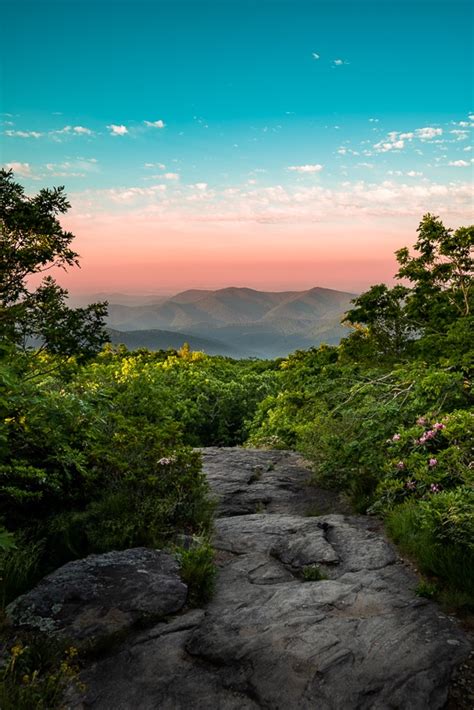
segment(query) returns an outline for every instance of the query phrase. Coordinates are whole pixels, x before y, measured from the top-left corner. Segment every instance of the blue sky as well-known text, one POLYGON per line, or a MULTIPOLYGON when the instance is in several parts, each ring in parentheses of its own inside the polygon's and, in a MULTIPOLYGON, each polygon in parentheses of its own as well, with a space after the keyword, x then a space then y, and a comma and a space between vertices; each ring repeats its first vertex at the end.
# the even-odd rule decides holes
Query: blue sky
MULTIPOLYGON (((472 216, 472 152, 470 146, 473 102, 472 3, 459 0, 380 0, 371 2, 256 0, 185 1, 67 0, 3 1, 2 64, 2 163, 12 167, 30 191, 42 184, 65 184, 81 226, 88 234, 98 230, 100 219, 126 214, 131 228, 146 209, 156 226, 180 224, 180 234, 205 221, 220 224, 224 235, 230 222, 297 224, 323 224, 328 240, 354 219, 370 229, 379 229, 383 219, 410 230, 424 211, 437 211, 456 224, 472 216)), ((369 250, 370 244, 354 240, 353 249, 369 250)))

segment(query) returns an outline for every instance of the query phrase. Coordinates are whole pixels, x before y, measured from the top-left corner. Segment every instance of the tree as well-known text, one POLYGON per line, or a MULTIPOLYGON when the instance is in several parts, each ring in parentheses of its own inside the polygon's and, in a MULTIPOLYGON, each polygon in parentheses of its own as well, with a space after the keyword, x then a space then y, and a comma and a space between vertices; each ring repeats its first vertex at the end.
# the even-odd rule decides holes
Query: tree
POLYGON ((405 247, 396 252, 396 257, 400 267, 396 277, 408 280, 412 285, 407 294, 405 310, 408 319, 412 322, 413 326, 425 334, 444 334, 450 325, 459 318, 468 316, 472 313, 474 304, 473 271, 474 226, 462 227, 454 231, 445 227, 438 217, 426 213, 418 228, 418 238, 414 246, 414 255, 405 247))
POLYGON ((77 354, 84 356, 95 354, 107 340, 104 319, 107 313, 107 303, 95 303, 84 308, 70 309, 67 304, 68 292, 60 287, 51 276, 44 277, 40 286, 35 290, 30 290, 28 280, 32 275, 48 271, 55 267, 66 268, 79 265, 79 256, 70 246, 74 238, 73 234, 62 229, 58 216, 67 212, 70 206, 62 187, 50 189, 44 188, 34 197, 25 197, 24 188, 14 180, 12 171, 0 170, 0 340, 24 349, 37 346, 52 353, 68 355, 77 354))
POLYGON ((474 245, 474 226, 460 228, 454 231, 445 227, 438 217, 426 213, 418 227, 418 238, 413 247, 413 254, 406 246, 395 253, 400 268, 395 277, 410 285, 399 284, 390 289, 384 284, 374 286, 354 300, 354 307, 345 316, 347 322, 353 325, 355 330, 343 343, 343 350, 351 357, 361 355, 362 359, 382 356, 390 359, 403 357, 415 352, 428 359, 453 355, 453 345, 457 346, 457 362, 468 362, 463 356, 474 349, 472 330, 474 303, 472 250, 474 245))

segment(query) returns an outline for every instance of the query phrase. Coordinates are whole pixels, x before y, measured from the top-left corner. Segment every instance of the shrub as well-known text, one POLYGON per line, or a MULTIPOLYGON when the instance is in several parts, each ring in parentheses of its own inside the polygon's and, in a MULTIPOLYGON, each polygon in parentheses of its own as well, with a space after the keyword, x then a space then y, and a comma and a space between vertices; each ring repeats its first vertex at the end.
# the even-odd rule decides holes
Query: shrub
POLYGON ((191 606, 200 606, 206 603, 211 599, 214 589, 217 570, 214 563, 214 551, 208 541, 202 541, 197 546, 193 546, 189 549, 181 549, 177 551, 177 556, 180 563, 180 573, 183 580, 188 586, 188 604, 191 606))

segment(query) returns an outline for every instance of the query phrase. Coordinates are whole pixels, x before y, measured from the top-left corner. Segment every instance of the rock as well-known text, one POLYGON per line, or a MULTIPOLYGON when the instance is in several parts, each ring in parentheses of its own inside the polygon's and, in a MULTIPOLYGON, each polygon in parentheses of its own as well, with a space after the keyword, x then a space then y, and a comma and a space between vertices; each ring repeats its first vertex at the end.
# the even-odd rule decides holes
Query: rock
POLYGON ((108 644, 114 639, 123 637, 128 631, 138 624, 157 620, 180 610, 186 602, 187 588, 180 578, 178 572, 178 564, 172 556, 163 552, 144 548, 136 548, 123 551, 115 551, 100 555, 91 555, 84 559, 70 562, 43 579, 33 590, 15 600, 7 609, 7 615, 14 624, 52 633, 67 639, 82 649, 95 650, 108 644))
MULTIPOLYGON (((289 452, 234 449, 204 449, 204 465, 222 516, 216 520, 214 542, 220 567, 214 596, 204 610, 183 610, 176 618, 165 618, 145 629, 131 631, 122 644, 87 666, 80 676, 87 688, 83 695, 68 698, 69 710, 128 710, 137 706, 142 710, 258 710, 292 710, 440 710, 445 705, 452 670, 469 657, 470 645, 463 631, 433 603, 414 594, 418 580, 412 571, 399 561, 394 550, 369 518, 344 514, 344 509, 317 517, 304 517, 320 492, 307 487, 308 472, 298 456, 289 452), (319 581, 303 581, 302 569, 316 564, 327 578, 319 581)), ((127 614, 126 599, 134 601, 134 587, 117 592, 120 602, 107 607, 127 614)), ((115 580, 118 586, 127 584, 126 575, 139 576, 136 566, 131 572, 124 569, 115 580)), ((171 588, 165 613, 173 613, 171 588)), ((179 587, 175 566, 170 572, 179 587)), ((74 616, 69 614, 69 627, 74 626, 74 616)), ((41 591, 35 609, 41 609, 41 591)), ((89 604, 96 610, 95 596, 89 604)))
POLYGON ((99 710, 160 707, 167 710, 219 708, 225 710, 262 708, 374 709, 435 710, 445 703, 451 669, 470 652, 466 638, 434 604, 415 596, 416 577, 399 562, 392 546, 374 530, 374 522, 366 518, 335 514, 318 517, 303 517, 314 493, 306 487, 308 472, 297 456, 288 452, 266 452, 237 449, 204 449, 204 465, 222 516, 216 520, 214 540, 221 566, 216 593, 204 612, 189 612, 169 623, 160 623, 140 636, 128 640, 118 652, 86 671, 83 678, 88 688, 84 705, 99 710), (316 582, 301 582, 301 569, 316 563, 329 579, 316 582))
POLYGON ((293 452, 280 450, 266 451, 255 449, 225 448, 213 448, 200 449, 204 453, 206 474, 212 491, 218 503, 217 512, 218 517, 240 515, 259 512, 293 512, 303 514, 314 504, 318 508, 318 512, 339 512, 336 508, 347 510, 347 506, 342 506, 334 492, 317 489, 310 485, 310 471, 302 458, 293 452))

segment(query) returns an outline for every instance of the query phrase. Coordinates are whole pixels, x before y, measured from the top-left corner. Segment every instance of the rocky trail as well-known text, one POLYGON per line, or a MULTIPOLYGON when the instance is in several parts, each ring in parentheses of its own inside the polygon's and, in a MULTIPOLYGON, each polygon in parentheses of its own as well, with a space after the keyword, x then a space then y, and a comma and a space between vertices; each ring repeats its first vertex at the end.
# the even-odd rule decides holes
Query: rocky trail
POLYGON ((82 697, 70 698, 69 708, 103 710, 230 710, 311 708, 317 710, 434 710, 445 707, 452 670, 469 657, 470 643, 453 618, 446 616, 436 605, 415 595, 417 578, 383 537, 377 523, 368 517, 350 515, 332 494, 307 486, 309 472, 297 455, 292 452, 204 448, 204 467, 218 504, 214 541, 219 569, 215 595, 205 609, 188 609, 185 604, 186 589, 178 577, 176 565, 167 554, 143 549, 97 556, 65 566, 11 606, 10 615, 18 623, 37 623, 74 638, 80 644, 93 637, 108 649, 90 660, 81 677, 87 687, 82 697), (46 619, 46 606, 54 610, 53 618, 46 619), (161 619, 144 628, 146 618, 161 619), (123 639, 113 646, 111 638, 123 639))

